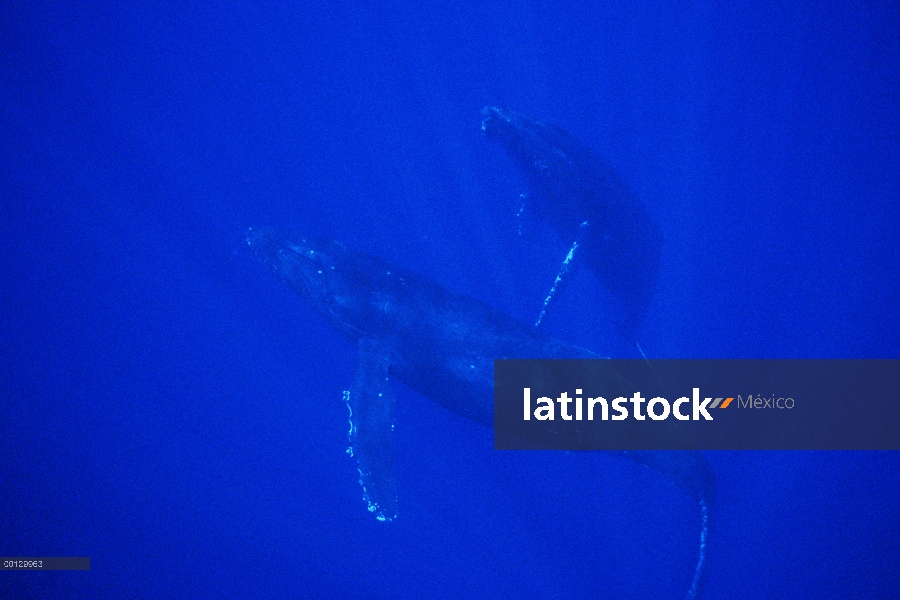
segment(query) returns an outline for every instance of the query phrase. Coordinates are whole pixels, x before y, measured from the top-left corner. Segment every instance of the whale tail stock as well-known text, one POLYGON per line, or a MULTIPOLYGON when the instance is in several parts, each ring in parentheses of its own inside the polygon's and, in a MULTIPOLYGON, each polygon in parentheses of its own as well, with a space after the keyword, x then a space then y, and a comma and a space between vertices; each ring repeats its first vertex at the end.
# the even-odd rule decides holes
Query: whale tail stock
POLYGON ((706 566, 706 558, 709 536, 710 514, 715 496, 715 479, 712 467, 700 451, 690 450, 656 450, 652 451, 622 451, 617 454, 665 475, 679 487, 697 501, 700 511, 701 521, 699 551, 692 581, 686 597, 690 600, 698 599, 706 566))

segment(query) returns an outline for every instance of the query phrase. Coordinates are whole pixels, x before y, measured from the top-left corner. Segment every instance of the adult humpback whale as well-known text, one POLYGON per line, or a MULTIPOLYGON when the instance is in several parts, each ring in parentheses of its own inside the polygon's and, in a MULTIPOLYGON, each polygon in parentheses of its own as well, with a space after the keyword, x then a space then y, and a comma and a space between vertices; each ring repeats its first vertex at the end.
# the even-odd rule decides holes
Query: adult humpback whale
POLYGON ((571 267, 579 262, 585 262, 620 303, 626 327, 632 332, 640 325, 650 302, 656 284, 663 235, 646 210, 619 176, 593 152, 564 130, 497 107, 487 107, 482 110, 482 131, 485 136, 502 144, 524 173, 528 188, 526 201, 549 221, 559 236, 572 244, 535 324, 540 323, 566 281, 571 267))
MULTIPOLYGON (((357 459, 360 479, 368 509, 384 522, 397 516, 397 501, 394 481, 392 440, 394 401, 391 377, 399 380, 450 411, 489 426, 493 423, 493 361, 497 358, 600 358, 586 349, 555 340, 473 298, 451 292, 423 276, 329 240, 307 238, 281 230, 264 228, 248 230, 247 241, 257 256, 299 294, 307 299, 332 325, 357 343, 358 353, 353 382, 344 397, 351 411, 350 454, 357 459)), ((714 494, 714 478, 711 467, 700 452, 685 450, 617 453, 663 473, 700 503, 702 521, 700 554, 688 597, 695 597, 704 563, 709 508, 714 494)), ((611 368, 606 376, 612 386, 628 386, 611 368)))

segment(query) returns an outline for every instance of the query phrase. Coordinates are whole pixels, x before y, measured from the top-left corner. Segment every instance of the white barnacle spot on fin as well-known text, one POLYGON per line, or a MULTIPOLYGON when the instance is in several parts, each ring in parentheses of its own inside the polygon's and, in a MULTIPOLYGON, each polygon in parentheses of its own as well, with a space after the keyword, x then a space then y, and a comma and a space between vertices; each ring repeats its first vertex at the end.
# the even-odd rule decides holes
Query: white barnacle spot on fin
POLYGON ((350 413, 349 418, 349 425, 348 438, 351 442, 351 445, 347 448, 346 452, 350 457, 354 457, 352 443, 354 430, 353 419, 353 412, 352 407, 350 403, 350 390, 344 390, 342 394, 342 398, 350 413))
POLYGON ((590 225, 589 221, 584 221, 580 225, 574 242, 566 256, 554 282, 549 292, 544 301, 539 315, 534 326, 538 328, 550 307, 556 300, 561 289, 568 280, 567 276, 577 252, 578 247, 583 243, 590 225))
POLYGON ((530 202, 528 194, 522 193, 520 196, 520 206, 516 215, 517 221, 518 236, 524 236, 524 226, 528 216, 531 211, 529 207, 530 202))
POLYGON ((343 395, 352 416, 349 434, 351 446, 348 453, 356 459, 359 478, 368 511, 373 513, 379 521, 391 521, 397 516, 397 501, 393 470, 393 456, 392 437, 395 399, 388 376, 390 364, 389 346, 380 340, 363 338, 359 342, 356 368, 352 387, 343 395))

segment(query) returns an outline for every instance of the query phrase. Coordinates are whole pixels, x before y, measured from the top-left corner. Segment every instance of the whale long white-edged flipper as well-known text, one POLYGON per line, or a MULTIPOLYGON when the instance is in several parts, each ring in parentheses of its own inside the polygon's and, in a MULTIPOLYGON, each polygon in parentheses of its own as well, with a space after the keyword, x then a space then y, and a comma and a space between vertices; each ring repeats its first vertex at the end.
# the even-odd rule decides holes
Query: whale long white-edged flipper
POLYGON ((369 338, 359 339, 356 365, 352 387, 343 395, 350 412, 350 422, 348 454, 356 458, 363 494, 369 510, 381 521, 391 521, 397 517, 397 497, 393 469, 393 434, 395 397, 389 378, 390 359, 389 348, 385 343, 369 338))
POLYGON ((562 288, 569 279, 568 273, 574 264, 576 255, 579 250, 580 246, 584 244, 591 224, 587 221, 583 221, 580 226, 574 242, 566 256, 555 280, 549 292, 544 301, 538 317, 535 323, 535 327, 539 327, 543 319, 552 305, 558 298, 562 288))

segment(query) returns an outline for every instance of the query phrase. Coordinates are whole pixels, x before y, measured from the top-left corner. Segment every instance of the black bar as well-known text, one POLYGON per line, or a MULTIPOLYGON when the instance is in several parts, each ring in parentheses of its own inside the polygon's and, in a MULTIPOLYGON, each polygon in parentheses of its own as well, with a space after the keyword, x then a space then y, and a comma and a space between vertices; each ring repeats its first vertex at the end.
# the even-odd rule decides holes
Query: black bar
POLYGON ((0 557, 0 570, 44 571, 55 570, 90 570, 90 557, 0 557))

